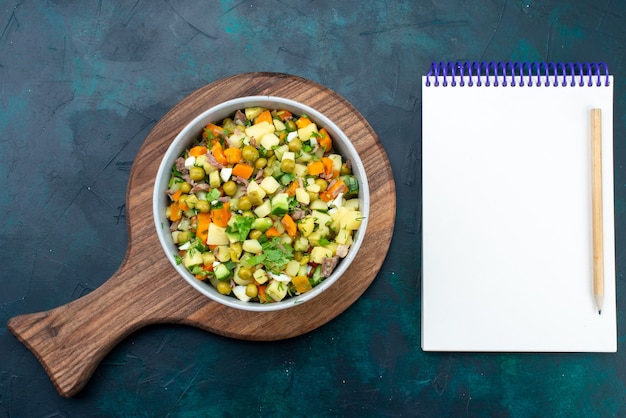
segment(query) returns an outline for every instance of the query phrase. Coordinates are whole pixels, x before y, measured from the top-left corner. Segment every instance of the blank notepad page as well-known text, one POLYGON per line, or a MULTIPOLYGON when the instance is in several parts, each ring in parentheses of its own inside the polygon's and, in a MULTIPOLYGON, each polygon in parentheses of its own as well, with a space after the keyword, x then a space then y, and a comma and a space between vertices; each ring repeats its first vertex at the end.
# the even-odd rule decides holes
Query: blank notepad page
POLYGON ((472 75, 442 71, 423 77, 422 198, 423 211, 422 310, 422 349, 428 351, 478 351, 613 352, 617 350, 613 196, 613 78, 599 73, 600 66, 586 66, 580 74, 569 74, 565 66, 522 67, 515 64, 512 68, 533 70, 532 87, 525 81, 523 86, 504 71, 484 71, 478 87, 478 66, 472 75), (602 108, 602 165, 605 290, 602 314, 598 314, 593 295, 590 112, 592 108, 602 108))

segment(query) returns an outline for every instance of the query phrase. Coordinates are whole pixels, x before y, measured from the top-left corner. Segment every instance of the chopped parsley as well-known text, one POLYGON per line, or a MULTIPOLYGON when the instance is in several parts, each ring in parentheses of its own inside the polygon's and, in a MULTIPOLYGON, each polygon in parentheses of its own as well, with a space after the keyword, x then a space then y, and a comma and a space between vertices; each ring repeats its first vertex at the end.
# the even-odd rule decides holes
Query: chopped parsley
POLYGON ((234 237, 240 242, 244 241, 247 237, 251 229, 254 219, 249 216, 235 216, 234 221, 230 222, 226 229, 226 233, 230 236, 234 237))

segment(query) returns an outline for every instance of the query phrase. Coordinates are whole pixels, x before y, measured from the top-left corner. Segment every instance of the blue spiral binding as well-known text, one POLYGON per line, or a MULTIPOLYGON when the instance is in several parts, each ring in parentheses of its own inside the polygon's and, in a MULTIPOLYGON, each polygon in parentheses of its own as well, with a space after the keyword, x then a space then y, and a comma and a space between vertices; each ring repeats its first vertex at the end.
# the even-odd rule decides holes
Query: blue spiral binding
POLYGON ((573 86, 585 87, 602 86, 604 78, 604 85, 608 87, 610 83, 610 76, 608 66, 605 62, 497 62, 490 61, 458 62, 432 62, 424 84, 428 87, 432 86, 471 87, 475 86, 496 87, 500 86, 542 87, 573 86))

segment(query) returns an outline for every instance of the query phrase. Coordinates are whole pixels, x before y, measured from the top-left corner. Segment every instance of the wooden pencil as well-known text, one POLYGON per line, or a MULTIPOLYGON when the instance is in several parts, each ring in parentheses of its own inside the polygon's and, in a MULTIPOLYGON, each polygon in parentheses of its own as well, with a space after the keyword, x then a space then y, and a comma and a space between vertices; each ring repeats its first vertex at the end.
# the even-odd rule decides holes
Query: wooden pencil
POLYGON ((604 266, 603 243, 602 174, 602 138, 601 115, 601 109, 591 109, 591 148, 592 170, 592 225, 593 259, 593 291, 596 305, 599 314, 601 314, 604 295, 604 266))

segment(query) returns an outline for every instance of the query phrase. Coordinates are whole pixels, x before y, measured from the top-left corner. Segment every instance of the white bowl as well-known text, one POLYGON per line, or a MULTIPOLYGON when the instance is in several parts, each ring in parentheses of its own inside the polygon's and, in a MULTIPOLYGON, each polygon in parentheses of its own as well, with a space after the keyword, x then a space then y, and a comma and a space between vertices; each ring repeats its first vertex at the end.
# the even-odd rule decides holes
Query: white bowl
POLYGON ((226 101, 205 111, 186 125, 169 146, 159 166, 153 193, 153 213, 157 234, 166 256, 176 270, 193 288, 215 301, 233 308, 250 311, 274 311, 299 305, 314 298, 332 286, 343 274, 354 259, 363 241, 369 214, 369 190, 365 170, 356 150, 345 134, 328 118, 318 111, 301 103, 289 99, 270 96, 249 96, 226 101), (236 110, 258 106, 270 109, 285 109, 294 114, 307 114, 320 128, 324 127, 333 139, 333 145, 336 151, 351 161, 353 174, 359 182, 359 209, 363 215, 363 220, 359 229, 355 233, 354 240, 347 256, 341 260, 331 275, 308 292, 278 302, 263 304, 256 302, 243 302, 233 296, 221 295, 210 283, 197 280, 182 264, 176 265, 175 256, 179 250, 173 241, 169 228, 169 221, 164 213, 170 200, 165 193, 171 173, 171 167, 184 150, 191 147, 194 139, 198 137, 208 122, 219 123, 225 118, 232 116, 236 110))

